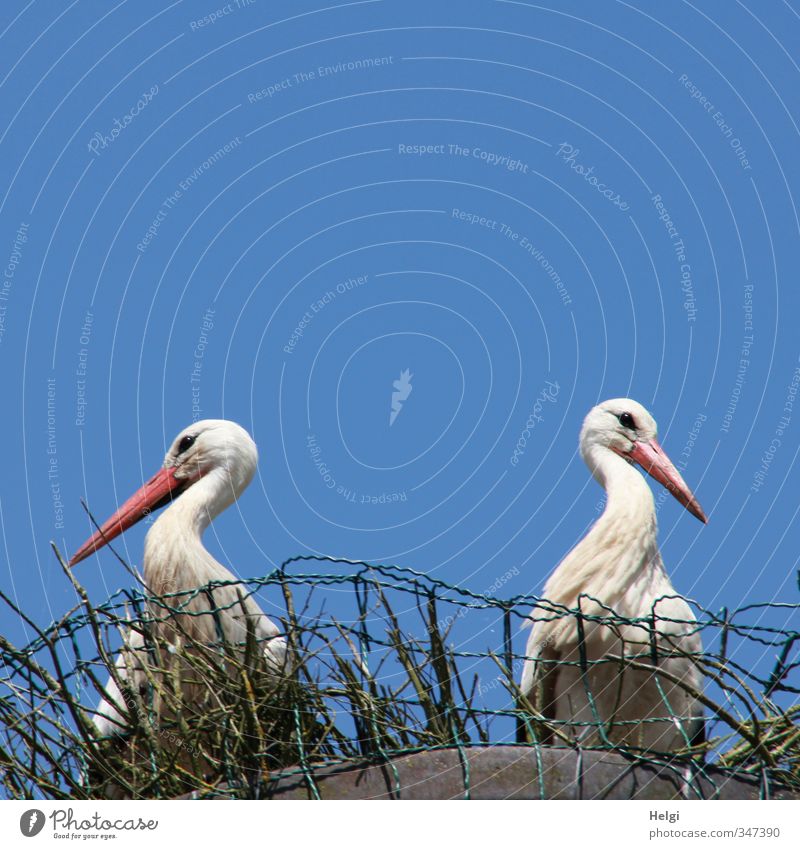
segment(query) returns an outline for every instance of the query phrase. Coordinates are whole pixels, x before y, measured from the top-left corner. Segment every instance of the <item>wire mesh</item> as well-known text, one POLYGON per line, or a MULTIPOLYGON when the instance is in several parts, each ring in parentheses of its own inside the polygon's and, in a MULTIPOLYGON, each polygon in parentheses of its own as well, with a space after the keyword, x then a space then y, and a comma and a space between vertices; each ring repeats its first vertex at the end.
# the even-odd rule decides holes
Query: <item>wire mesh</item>
MULTIPOLYGON (((685 745, 659 753, 636 744, 636 735, 616 733, 606 716, 578 720, 551 717, 519 689, 527 633, 519 633, 534 609, 580 634, 591 628, 635 628, 651 635, 637 651, 591 659, 581 652, 572 662, 590 688, 592 668, 604 663, 658 678, 658 687, 688 686, 663 676, 663 658, 680 650, 658 642, 656 616, 625 620, 595 600, 569 610, 532 595, 503 599, 448 584, 408 568, 307 556, 290 559, 270 575, 238 584, 242 593, 281 604, 280 627, 288 643, 288 660, 280 671, 269 664, 252 628, 241 646, 219 641, 200 646, 175 626, 166 638, 158 625, 189 615, 219 616, 213 596, 220 583, 155 598, 140 589, 122 590, 95 606, 76 582, 79 604, 58 621, 40 629, 7 596, 2 599, 37 635, 21 649, 0 636, 0 766, 4 794, 10 798, 171 798, 185 794, 255 798, 264 797, 275 774, 300 776, 311 799, 320 795, 317 777, 320 767, 355 762, 383 765, 399 791, 398 756, 446 748, 458 752, 464 796, 471 795, 470 749, 523 744, 537 756, 536 781, 540 797, 548 795, 540 755, 549 749, 614 751, 634 763, 672 770, 686 781, 712 778, 715 785, 733 776, 756 776, 761 798, 786 788, 800 790, 799 633, 781 622, 796 621, 799 605, 767 603, 718 612, 694 609, 705 650, 689 657, 704 683, 693 695, 704 706, 706 734, 703 740, 685 735, 685 745), (93 722, 101 699, 115 699, 125 732, 100 736, 93 722), (186 614, 200 594, 209 612, 186 614)), ((665 696, 664 713, 641 721, 680 724, 688 719, 672 712, 665 696)))

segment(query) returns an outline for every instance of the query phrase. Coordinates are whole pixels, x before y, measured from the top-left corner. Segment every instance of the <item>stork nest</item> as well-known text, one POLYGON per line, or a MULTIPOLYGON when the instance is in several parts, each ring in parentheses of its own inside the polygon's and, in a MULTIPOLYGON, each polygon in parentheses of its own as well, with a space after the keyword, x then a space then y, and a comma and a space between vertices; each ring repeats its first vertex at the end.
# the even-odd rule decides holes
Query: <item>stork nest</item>
MULTIPOLYGON (((516 686, 524 656, 512 652, 512 634, 540 599, 527 597, 504 601, 443 584, 411 570, 319 558, 293 558, 267 578, 247 583, 246 593, 267 589, 270 600, 283 599, 282 623, 290 650, 281 675, 267 665, 253 632, 243 645, 200 645, 154 637, 155 610, 166 616, 184 600, 175 594, 154 600, 142 592, 119 592, 103 605, 94 605, 65 566, 79 599, 75 608, 46 628, 39 628, 6 596, 1 599, 37 636, 22 649, 0 636, 0 773, 6 798, 173 798, 184 795, 260 798, 277 770, 293 770, 304 776, 314 796, 314 771, 320 766, 357 760, 387 764, 396 755, 437 748, 509 745, 520 727, 528 745, 580 746, 573 728, 538 715, 516 686), (142 633, 147 653, 145 686, 131 689, 114 664, 121 633, 132 628, 142 633), (110 674, 124 694, 125 733, 101 738, 92 721, 110 674), (324 598, 332 591, 353 604, 353 616, 334 618, 324 613, 324 598), (295 573, 297 563, 312 559, 336 565, 326 573, 295 573)), ((769 611, 784 616, 799 605, 758 605, 730 614, 697 616, 708 651, 691 659, 704 674, 704 692, 691 694, 705 705, 709 736, 704 743, 673 753, 647 752, 630 745, 613 749, 647 765, 690 759, 701 772, 708 763, 736 774, 758 774, 768 785, 800 789, 800 706, 798 702, 798 633, 762 623, 769 611), (743 668, 736 660, 747 643, 769 656, 770 673, 743 668), (746 612, 758 617, 756 625, 742 623, 746 612)), ((640 666, 653 661, 648 657, 620 657, 615 662, 640 666)), ((578 611, 558 610, 558 616, 584 616, 578 611)))

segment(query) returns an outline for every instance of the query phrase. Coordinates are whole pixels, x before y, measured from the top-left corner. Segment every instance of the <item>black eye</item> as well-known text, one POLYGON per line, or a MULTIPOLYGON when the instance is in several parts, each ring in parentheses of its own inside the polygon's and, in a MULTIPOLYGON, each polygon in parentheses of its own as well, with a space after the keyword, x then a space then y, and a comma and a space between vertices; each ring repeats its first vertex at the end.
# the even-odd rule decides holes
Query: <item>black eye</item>
POLYGON ((182 454, 187 450, 194 444, 196 437, 192 435, 187 435, 182 438, 178 446, 178 455, 182 454))
POLYGON ((624 412, 618 416, 620 424, 624 427, 636 430, 636 425, 633 417, 629 412, 624 412))

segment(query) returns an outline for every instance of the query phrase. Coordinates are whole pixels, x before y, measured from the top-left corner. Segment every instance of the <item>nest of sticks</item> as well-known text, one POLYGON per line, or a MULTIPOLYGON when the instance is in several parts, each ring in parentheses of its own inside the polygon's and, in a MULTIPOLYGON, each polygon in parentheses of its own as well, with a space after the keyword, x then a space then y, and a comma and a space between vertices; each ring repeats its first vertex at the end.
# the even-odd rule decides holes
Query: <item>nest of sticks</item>
MULTIPOLYGON (((281 619, 288 645, 286 667, 278 673, 267 662, 253 632, 242 645, 195 645, 177 638, 158 639, 153 623, 180 603, 174 596, 150 600, 144 593, 128 593, 96 607, 65 566, 79 602, 58 621, 41 629, 5 595, 1 599, 37 636, 21 649, 0 635, 0 777, 6 798, 82 799, 91 798, 173 798, 185 795, 260 798, 277 770, 296 770, 310 777, 319 766, 351 761, 387 763, 396 755, 445 747, 509 745, 520 726, 529 745, 581 746, 570 728, 540 716, 516 686, 521 657, 510 652, 511 622, 529 614, 531 599, 504 602, 464 591, 448 592, 416 572, 345 562, 350 573, 295 574, 285 566, 259 584, 282 596, 285 612, 281 619), (479 657, 451 638, 459 617, 445 614, 453 605, 496 617, 505 634, 497 653, 487 649, 479 657), (123 694, 124 733, 100 736, 93 721, 109 675, 123 694), (345 585, 356 601, 356 614, 344 622, 315 609, 315 591, 336 584, 345 585), (143 637, 144 686, 130 687, 133 669, 116 665, 119 640, 134 629, 143 637)), ((650 765, 677 758, 764 777, 776 785, 800 790, 800 734, 796 650, 800 635, 779 631, 780 662, 769 676, 759 677, 727 658, 727 646, 695 658, 707 684, 700 697, 714 732, 706 742, 666 755, 624 747, 623 754, 650 765)), ((749 638, 745 627, 716 619, 710 626, 749 638)), ((649 658, 623 657, 616 663, 648 664, 649 658)))

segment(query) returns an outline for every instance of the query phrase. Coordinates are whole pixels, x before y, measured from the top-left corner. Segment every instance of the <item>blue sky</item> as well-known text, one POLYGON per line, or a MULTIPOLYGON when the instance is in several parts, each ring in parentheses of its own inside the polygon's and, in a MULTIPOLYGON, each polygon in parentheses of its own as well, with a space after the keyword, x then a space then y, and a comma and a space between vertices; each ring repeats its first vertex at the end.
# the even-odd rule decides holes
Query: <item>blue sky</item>
MULTIPOLYGON (((685 3, 563 2, 555 10, 520 2, 244 3, 76 2, 67 6, 6 1, 0 10, 1 55, 0 352, 3 380, 0 585, 38 622, 46 623, 74 604, 74 594, 53 558, 48 541, 73 552, 90 530, 80 498, 102 519, 155 471, 172 436, 197 417, 233 418, 253 433, 260 450, 259 475, 239 504, 217 520, 206 541, 216 555, 242 577, 263 575, 292 554, 317 553, 405 565, 446 581, 506 596, 539 591, 553 567, 599 514, 601 494, 576 453, 579 425, 590 406, 608 397, 633 396, 654 412, 663 442, 711 518, 705 528, 670 498, 658 502, 662 552, 677 589, 713 611, 758 602, 797 603, 800 404, 792 404, 798 381, 798 57, 788 47, 800 31, 798 3, 685 3)), ((98 602, 130 579, 108 552, 81 565, 78 576, 98 602)), ((138 564, 146 525, 125 534, 123 552, 138 564)), ((2 630, 23 643, 25 628, 5 612, 2 630)), ((753 617, 784 628, 790 613, 774 610, 753 617)), ((770 650, 746 658, 770 669, 770 650)), ((261 597, 264 608, 278 612, 279 598, 261 597)))

